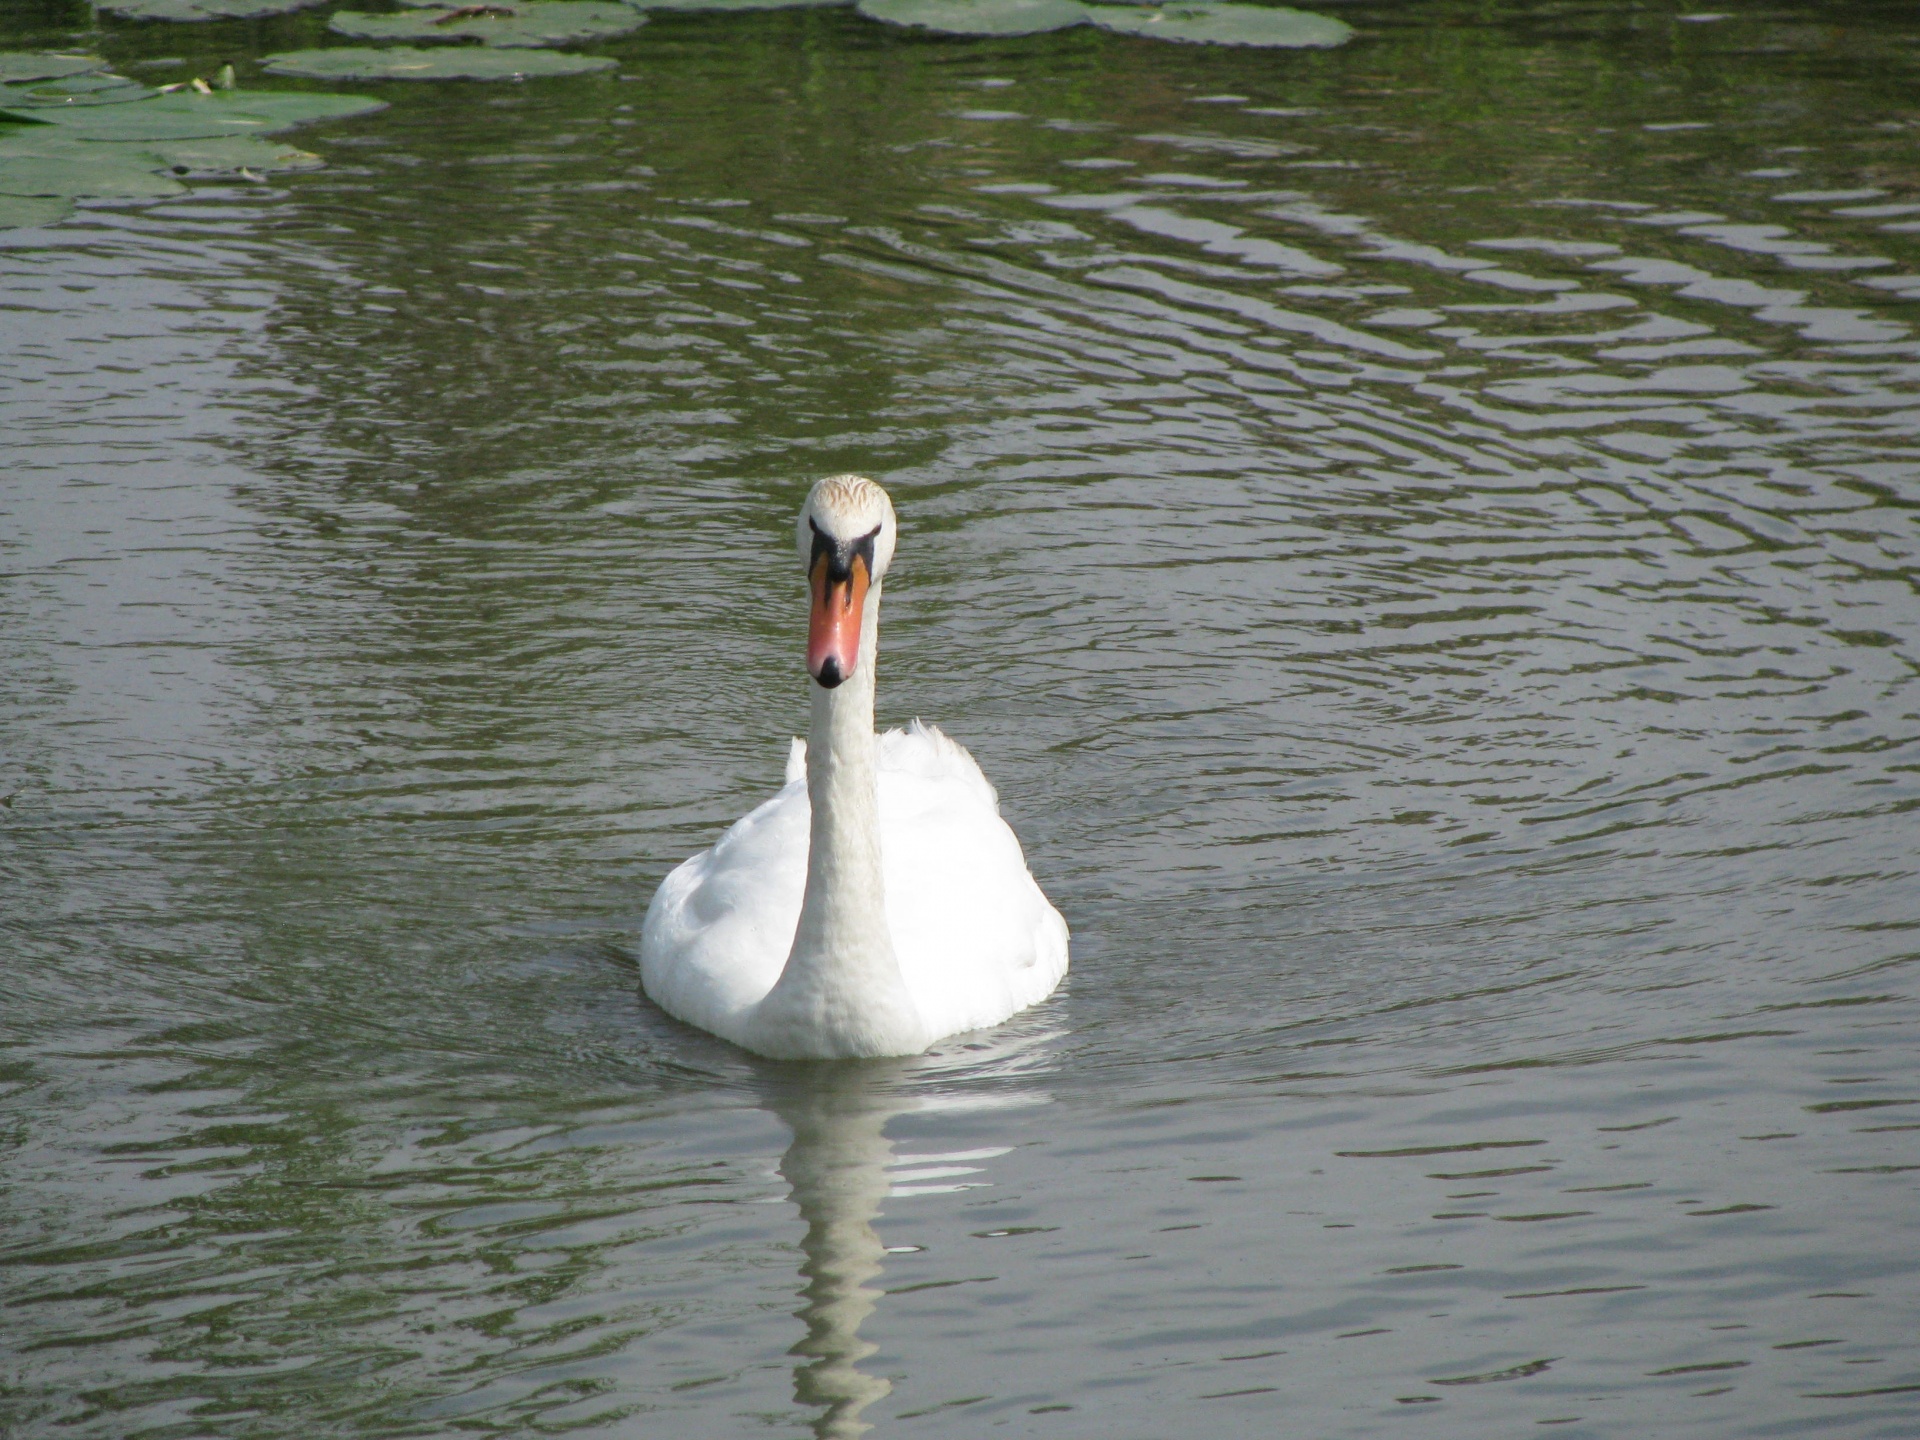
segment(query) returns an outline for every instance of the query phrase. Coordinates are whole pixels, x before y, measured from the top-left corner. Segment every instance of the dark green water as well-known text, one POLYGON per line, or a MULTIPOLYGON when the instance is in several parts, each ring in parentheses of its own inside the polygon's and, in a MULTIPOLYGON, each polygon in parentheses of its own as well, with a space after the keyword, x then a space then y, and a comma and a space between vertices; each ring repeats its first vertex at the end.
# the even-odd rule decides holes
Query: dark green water
MULTIPOLYGON (((1911 1436, 1920 1430, 1920 883, 1920 18, 1909 6, 1738 4, 1717 21, 1650 4, 1339 6, 1362 35, 1333 53, 1227 52, 1076 32, 1007 43, 919 41, 837 10, 661 19, 618 43, 619 74, 521 85, 377 86, 390 110, 293 136, 328 168, 0 235, 0 926, 0 1432, 19 1437, 1006 1435, 1110 1437, 1911 1436), (806 703, 792 513, 814 476, 852 467, 890 486, 905 526, 883 633, 882 717, 927 716, 975 749, 1075 939, 1068 985, 1016 1024, 895 1067, 767 1067, 669 1021, 639 997, 633 946, 654 883, 775 786, 806 703)), ((87 26, 83 7, 12 4, 0 39, 210 67, 324 39, 325 12, 225 27, 87 26)))

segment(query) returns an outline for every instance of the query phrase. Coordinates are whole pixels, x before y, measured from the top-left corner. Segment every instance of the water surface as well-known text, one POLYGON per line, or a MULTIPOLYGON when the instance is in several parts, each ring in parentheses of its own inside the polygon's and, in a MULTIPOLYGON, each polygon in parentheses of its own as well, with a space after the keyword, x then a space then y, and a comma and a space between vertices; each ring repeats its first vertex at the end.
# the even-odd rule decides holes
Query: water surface
MULTIPOLYGON (((943 1436, 1911 1436, 1918 1425, 1920 754, 1920 24, 1900 5, 1745 6, 1717 20, 1635 3, 1341 5, 1361 37, 1333 53, 1225 52, 1077 31, 1013 42, 922 41, 833 10, 660 19, 617 43, 618 74, 511 86, 384 86, 382 114, 300 133, 328 168, 5 234, 0 919, 4 926, 0 1427, 17 1436, 874 1435, 943 1436), (904 526, 883 628, 882 719, 938 721, 979 756, 1075 940, 1068 984, 1016 1023, 899 1065, 771 1066, 674 1024, 639 996, 634 946, 654 883, 775 786, 807 700, 791 516, 813 477, 851 467, 890 486, 904 526)), ((74 36, 82 10, 10 11, 9 44, 92 44, 122 64, 247 58, 321 38, 326 17, 74 36)))

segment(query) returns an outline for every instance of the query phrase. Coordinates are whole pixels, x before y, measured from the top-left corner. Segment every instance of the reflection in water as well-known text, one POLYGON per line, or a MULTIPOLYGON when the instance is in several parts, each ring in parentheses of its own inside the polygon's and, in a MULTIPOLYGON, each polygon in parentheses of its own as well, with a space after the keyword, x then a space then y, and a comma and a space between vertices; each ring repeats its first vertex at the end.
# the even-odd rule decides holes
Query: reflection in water
POLYGON ((818 1411, 811 1425, 819 1440, 851 1440, 872 1428, 862 1412, 893 1391, 892 1381, 862 1370, 859 1363, 878 1348, 859 1333, 884 1293, 876 1286, 887 1250, 872 1226, 886 1197, 949 1195, 984 1188, 976 1162, 1008 1153, 1006 1145, 969 1148, 957 1153, 896 1158, 888 1124, 909 1113, 925 1119, 1010 1113, 1044 1101, 1042 1094, 1002 1089, 1009 1076, 1046 1066, 1058 1032, 1013 1030, 926 1057, 849 1062, 755 1063, 763 1103, 792 1133, 779 1168, 804 1224, 801 1306, 796 1313, 807 1333, 789 1352, 803 1359, 794 1372, 793 1395, 801 1406, 818 1411), (920 1092, 936 1073, 949 1081, 967 1077, 965 1093, 935 1097, 920 1092), (989 1072, 1002 1082, 989 1093, 980 1085, 989 1072))
POLYGON ((791 1352, 808 1358, 794 1373, 795 1399, 805 1406, 825 1408, 813 1425, 820 1440, 852 1440, 872 1427, 860 1414, 892 1389, 888 1380, 862 1371, 858 1363, 878 1347, 860 1337, 860 1327, 875 1308, 879 1292, 867 1285, 881 1273, 884 1247, 871 1225, 890 1186, 885 1168, 893 1155, 885 1124, 905 1107, 896 1090, 902 1064, 890 1061, 788 1066, 770 1087, 768 1104, 794 1135, 779 1167, 806 1226, 803 1305, 798 1314, 808 1332, 791 1352))

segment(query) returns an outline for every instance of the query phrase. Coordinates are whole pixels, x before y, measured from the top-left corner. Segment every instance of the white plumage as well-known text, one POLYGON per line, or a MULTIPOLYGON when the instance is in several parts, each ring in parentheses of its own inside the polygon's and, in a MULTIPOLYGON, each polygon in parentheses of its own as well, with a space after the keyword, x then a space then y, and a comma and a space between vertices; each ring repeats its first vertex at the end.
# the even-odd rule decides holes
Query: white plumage
MULTIPOLYGON (((996 1024, 1051 994, 1066 971, 1069 951, 1067 925, 1029 874, 1018 840, 999 813, 996 793, 970 754, 936 728, 917 722, 877 737, 879 830, 886 921, 902 978, 931 1040, 996 1024)), ((793 944, 807 877, 810 819, 805 742, 793 740, 784 788, 731 826, 713 847, 685 861, 664 879, 649 908, 642 941, 642 982, 649 996, 676 1017, 738 1044, 760 1049, 751 1025, 756 1009, 780 976, 793 944)))

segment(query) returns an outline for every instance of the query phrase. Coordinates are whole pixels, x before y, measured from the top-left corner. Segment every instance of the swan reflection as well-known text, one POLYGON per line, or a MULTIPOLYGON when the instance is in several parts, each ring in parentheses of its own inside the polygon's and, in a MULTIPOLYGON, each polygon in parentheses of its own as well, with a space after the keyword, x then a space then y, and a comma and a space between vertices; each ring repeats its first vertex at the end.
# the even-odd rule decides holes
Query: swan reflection
POLYGON ((805 1225, 801 1319, 808 1333, 791 1351, 807 1360, 795 1370, 795 1398, 801 1405, 823 1408, 813 1427, 820 1440, 851 1440, 871 1428, 860 1413, 892 1390, 889 1380, 860 1371, 858 1363, 878 1347, 860 1338, 859 1328, 874 1308, 881 1292, 868 1285, 883 1269, 884 1246, 871 1227, 889 1190, 892 1147, 883 1130, 909 1103, 897 1093, 900 1066, 881 1061, 796 1068, 767 1096, 772 1110, 793 1132, 779 1168, 805 1225))
POLYGON ((876 1286, 887 1251, 872 1225, 887 1198, 964 1190, 980 1183, 978 1162, 1006 1152, 1005 1147, 897 1159, 885 1131, 890 1120, 908 1111, 1026 1106, 1040 1097, 1007 1095, 969 1101, 911 1095, 906 1088, 911 1061, 880 1060, 771 1067, 762 1072, 766 1105, 793 1133, 778 1168, 804 1223, 801 1305, 796 1313, 807 1333, 790 1353, 803 1358, 794 1375, 795 1400, 819 1411, 812 1428, 818 1440, 852 1440, 872 1428, 862 1412, 891 1392, 891 1381, 860 1369, 860 1363, 878 1348, 859 1333, 884 1292, 876 1286))

